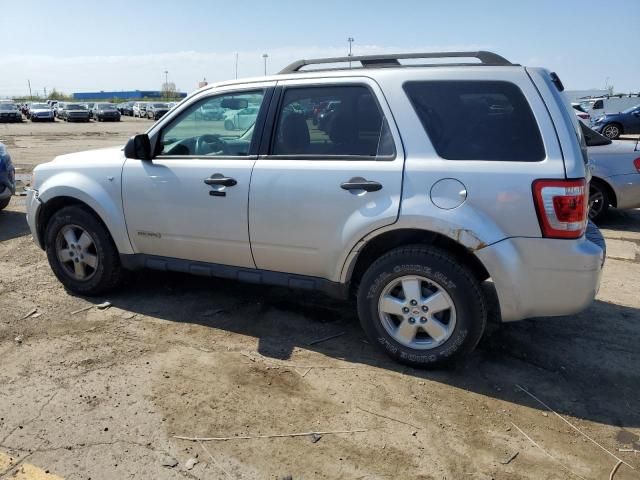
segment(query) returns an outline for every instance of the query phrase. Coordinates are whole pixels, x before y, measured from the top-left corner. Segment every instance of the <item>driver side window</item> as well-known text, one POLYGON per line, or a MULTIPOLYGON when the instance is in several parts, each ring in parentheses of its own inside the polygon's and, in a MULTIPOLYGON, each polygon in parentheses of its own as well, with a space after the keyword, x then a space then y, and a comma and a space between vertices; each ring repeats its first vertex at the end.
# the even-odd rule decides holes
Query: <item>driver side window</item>
POLYGON ((207 156, 248 156, 250 149, 254 131, 254 127, 264 96, 264 90, 257 90, 222 94, 206 98, 192 105, 161 131, 158 156, 194 156, 198 157, 207 156))

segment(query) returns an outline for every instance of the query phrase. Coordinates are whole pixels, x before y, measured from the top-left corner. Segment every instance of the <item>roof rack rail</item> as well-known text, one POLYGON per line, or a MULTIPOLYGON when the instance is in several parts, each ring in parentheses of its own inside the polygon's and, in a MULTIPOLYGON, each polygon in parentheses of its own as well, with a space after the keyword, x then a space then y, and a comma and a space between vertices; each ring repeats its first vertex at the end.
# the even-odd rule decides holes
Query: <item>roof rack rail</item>
POLYGON ((479 65, 486 66, 511 66, 515 65, 510 62, 503 57, 492 52, 486 51, 464 51, 462 52, 437 52, 415 53, 372 55, 338 57, 314 59, 303 59, 292 63, 279 72, 279 74, 293 73, 299 72, 302 67, 310 65, 316 65, 352 62, 359 62, 363 68, 370 68, 393 67, 404 66, 398 61, 402 59, 424 59, 447 58, 476 58, 480 60, 480 63, 466 63, 442 64, 436 63, 410 66, 473 66, 479 65))

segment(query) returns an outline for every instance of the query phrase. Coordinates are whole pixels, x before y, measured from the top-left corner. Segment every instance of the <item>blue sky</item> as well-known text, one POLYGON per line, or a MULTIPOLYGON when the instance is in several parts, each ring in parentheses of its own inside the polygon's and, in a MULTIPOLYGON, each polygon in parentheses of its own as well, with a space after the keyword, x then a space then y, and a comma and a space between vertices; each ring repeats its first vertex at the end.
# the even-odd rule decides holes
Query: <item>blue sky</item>
POLYGON ((263 69, 262 53, 269 53, 268 70, 274 72, 296 58, 347 54, 347 36, 355 37, 354 53, 431 50, 490 49, 517 63, 551 68, 559 73, 568 89, 604 88, 606 82, 623 92, 640 90, 640 0, 510 0, 386 1, 282 0, 254 1, 76 0, 55 1, 33 0, 0 0, 0 96, 25 94, 28 78, 35 90, 55 87, 66 92, 123 89, 159 89, 166 70, 179 89, 190 92, 204 76, 211 82, 234 77, 234 51, 239 53, 239 76, 261 76, 263 69))

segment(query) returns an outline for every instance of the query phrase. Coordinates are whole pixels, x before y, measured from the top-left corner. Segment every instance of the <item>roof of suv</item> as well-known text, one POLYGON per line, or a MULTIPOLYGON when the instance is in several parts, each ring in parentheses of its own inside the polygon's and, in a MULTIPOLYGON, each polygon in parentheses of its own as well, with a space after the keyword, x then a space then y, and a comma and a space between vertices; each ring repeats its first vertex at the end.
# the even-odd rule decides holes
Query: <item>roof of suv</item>
POLYGON ((471 67, 475 68, 490 67, 521 67, 521 65, 512 63, 500 55, 486 51, 464 51, 462 52, 432 52, 336 57, 315 59, 302 59, 292 63, 275 75, 227 80, 210 84, 194 92, 190 96, 200 92, 223 86, 228 86, 269 81, 275 81, 293 78, 316 77, 320 74, 330 72, 338 76, 354 76, 369 75, 381 70, 427 67, 431 68, 446 67, 471 67), (419 63, 411 62, 403 63, 402 60, 435 59, 436 62, 419 63), (438 60, 453 58, 467 60, 459 62, 443 62, 438 60), (308 66, 322 66, 319 68, 303 69, 308 66), (476 59, 476 61, 468 61, 468 59, 476 59), (327 68, 322 68, 323 64, 327 68))

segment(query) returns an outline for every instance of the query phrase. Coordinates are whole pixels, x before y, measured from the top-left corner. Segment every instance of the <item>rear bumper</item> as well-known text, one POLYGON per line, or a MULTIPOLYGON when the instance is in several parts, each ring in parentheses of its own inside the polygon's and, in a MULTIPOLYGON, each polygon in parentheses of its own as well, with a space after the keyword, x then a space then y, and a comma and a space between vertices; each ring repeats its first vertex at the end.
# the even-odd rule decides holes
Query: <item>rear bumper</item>
POLYGON ((640 208, 640 173, 630 173, 632 174, 616 175, 606 178, 616 193, 616 207, 621 209, 640 208))
POLYGON ((5 173, 0 173, 0 201, 10 197, 15 194, 15 184, 9 180, 9 175, 5 173))
POLYGON ((605 242, 597 227, 590 223, 587 235, 577 240, 564 240, 537 238, 516 238, 506 239, 476 252, 477 256, 484 264, 493 280, 498 296, 503 322, 515 321, 533 317, 570 315, 580 312, 589 306, 598 292, 605 255, 605 242))

